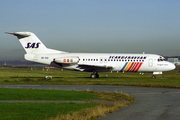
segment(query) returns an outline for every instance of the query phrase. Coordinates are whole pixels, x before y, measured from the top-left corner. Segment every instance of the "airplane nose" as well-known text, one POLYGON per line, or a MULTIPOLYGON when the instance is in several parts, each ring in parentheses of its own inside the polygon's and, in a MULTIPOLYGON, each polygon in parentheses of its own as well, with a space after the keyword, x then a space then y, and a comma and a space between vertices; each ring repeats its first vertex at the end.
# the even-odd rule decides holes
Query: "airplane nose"
POLYGON ((175 65, 171 63, 169 66, 170 70, 173 70, 177 67, 175 65))

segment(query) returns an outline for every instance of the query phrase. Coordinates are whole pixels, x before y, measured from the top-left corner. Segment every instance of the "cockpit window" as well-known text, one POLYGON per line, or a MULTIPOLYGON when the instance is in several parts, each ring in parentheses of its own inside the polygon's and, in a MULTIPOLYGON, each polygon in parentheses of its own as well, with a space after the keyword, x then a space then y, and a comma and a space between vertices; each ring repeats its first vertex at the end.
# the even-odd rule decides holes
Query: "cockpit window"
POLYGON ((158 62, 165 61, 166 61, 166 59, 162 57, 161 56, 158 60, 158 62))
POLYGON ((158 59, 158 62, 163 61, 163 59, 158 59))

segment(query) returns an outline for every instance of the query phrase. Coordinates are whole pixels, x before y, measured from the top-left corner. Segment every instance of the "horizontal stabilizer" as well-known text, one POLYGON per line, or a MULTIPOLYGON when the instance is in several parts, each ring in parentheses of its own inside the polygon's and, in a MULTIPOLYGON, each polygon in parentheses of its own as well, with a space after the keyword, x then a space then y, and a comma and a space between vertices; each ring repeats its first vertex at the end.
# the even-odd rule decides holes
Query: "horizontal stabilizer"
POLYGON ((5 32, 5 33, 13 35, 18 37, 19 39, 22 38, 30 36, 31 35, 25 32, 14 32, 16 33, 5 32))

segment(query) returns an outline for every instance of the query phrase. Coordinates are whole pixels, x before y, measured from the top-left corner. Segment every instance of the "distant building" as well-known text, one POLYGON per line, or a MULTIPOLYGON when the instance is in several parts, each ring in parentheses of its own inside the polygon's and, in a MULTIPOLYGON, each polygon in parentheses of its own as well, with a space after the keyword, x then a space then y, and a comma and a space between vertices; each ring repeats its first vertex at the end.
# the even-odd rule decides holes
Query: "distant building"
POLYGON ((4 63, 4 65, 0 66, 2 68, 8 68, 13 66, 11 65, 6 64, 6 60, 4 63))
POLYGON ((179 64, 180 62, 178 58, 168 58, 168 61, 175 64, 179 64))

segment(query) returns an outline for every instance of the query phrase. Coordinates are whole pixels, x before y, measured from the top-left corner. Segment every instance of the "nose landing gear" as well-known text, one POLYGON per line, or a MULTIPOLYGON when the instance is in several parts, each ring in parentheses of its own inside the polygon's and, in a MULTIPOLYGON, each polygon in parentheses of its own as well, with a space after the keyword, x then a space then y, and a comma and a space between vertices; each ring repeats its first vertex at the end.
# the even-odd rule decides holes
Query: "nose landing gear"
POLYGON ((155 75, 152 75, 151 79, 152 78, 156 78, 155 75))

